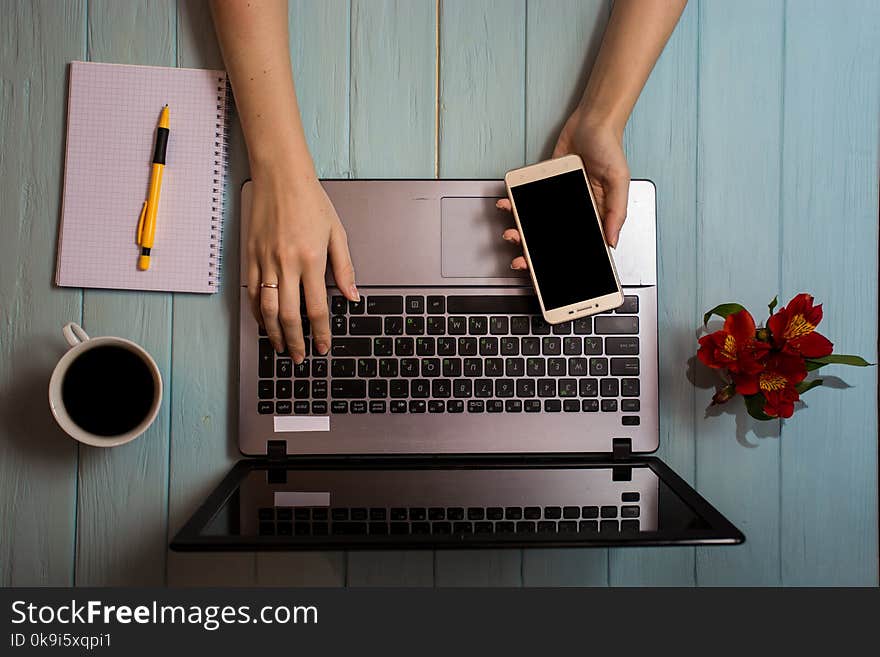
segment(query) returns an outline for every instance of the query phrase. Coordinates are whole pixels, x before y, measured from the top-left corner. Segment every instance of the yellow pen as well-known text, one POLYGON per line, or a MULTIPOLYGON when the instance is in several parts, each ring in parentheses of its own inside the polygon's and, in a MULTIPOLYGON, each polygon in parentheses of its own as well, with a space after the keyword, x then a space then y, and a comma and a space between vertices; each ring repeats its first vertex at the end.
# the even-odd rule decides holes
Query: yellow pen
POLYGON ((163 172, 165 163, 167 143, 169 134, 169 109, 167 103, 163 108, 159 119, 149 187, 148 196, 144 202, 138 222, 136 241, 141 248, 141 252, 137 265, 139 270, 148 270, 150 262, 150 253, 154 243, 157 213, 163 172))

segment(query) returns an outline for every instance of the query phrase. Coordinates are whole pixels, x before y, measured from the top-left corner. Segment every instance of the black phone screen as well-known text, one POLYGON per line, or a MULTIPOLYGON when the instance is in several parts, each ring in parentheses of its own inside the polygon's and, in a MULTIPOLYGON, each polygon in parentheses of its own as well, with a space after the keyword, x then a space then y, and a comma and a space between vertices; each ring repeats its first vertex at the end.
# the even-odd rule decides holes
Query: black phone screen
POLYGON ((617 286, 583 172, 575 170, 545 179, 511 187, 511 192, 528 249, 535 277, 546 309, 553 309, 617 292, 617 286))

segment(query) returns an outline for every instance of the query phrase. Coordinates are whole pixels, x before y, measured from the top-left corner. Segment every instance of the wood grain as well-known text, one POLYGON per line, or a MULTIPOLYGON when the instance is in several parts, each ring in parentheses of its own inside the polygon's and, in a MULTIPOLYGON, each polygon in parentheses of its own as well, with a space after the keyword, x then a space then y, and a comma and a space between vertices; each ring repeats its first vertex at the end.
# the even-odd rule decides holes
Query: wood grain
MULTIPOLYGON (((657 455, 687 481, 693 484, 695 476, 694 387, 687 377, 688 361, 695 352, 693 313, 697 303, 695 286, 680 283, 696 280, 696 257, 692 250, 697 229, 696 194, 697 29, 698 4, 689 3, 647 83, 633 112, 625 133, 624 145, 632 177, 652 179, 657 187, 659 304, 658 325, 660 349, 659 360, 660 446, 657 455)), ((694 584, 694 550, 690 548, 653 549, 615 549, 610 551, 610 584, 615 585, 654 585, 689 586, 694 584)))
MULTIPOLYGON (((170 294, 88 290, 83 293, 83 328, 92 335, 111 335, 129 339, 144 347, 158 363, 167 390, 159 415, 153 425, 143 436, 124 446, 111 449, 80 448, 79 467, 78 542, 76 584, 89 586, 130 585, 162 585, 165 581, 165 550, 167 526, 170 413, 174 403, 171 369, 172 308, 170 294)), ((90 61, 168 65, 176 64, 176 7, 173 1, 120 3, 104 0, 90 0, 88 18, 88 56, 90 61)))
MULTIPOLYGON (((779 169, 782 65, 783 5, 755 2, 700 4, 700 33, 697 186, 697 309, 693 327, 700 325, 702 312, 722 302, 736 300, 751 309, 758 323, 766 319, 766 306, 778 290, 780 178, 779 169)), ((778 421, 757 426, 744 412, 741 398, 705 418, 713 387, 696 388, 697 489, 748 536, 745 544, 727 549, 699 548, 697 552, 697 583, 703 585, 775 585, 779 583, 779 456, 778 421)))
MULTIPOLYGON (((351 18, 350 155, 352 178, 433 178, 436 174, 436 130, 437 6, 435 1, 353 0, 351 18)), ((433 585, 433 551, 351 552, 348 556, 347 585, 433 585)))
POLYGON ((67 347, 59 332, 65 322, 81 320, 81 292, 54 287, 54 268, 61 200, 67 87, 67 61, 83 57, 85 46, 85 2, 18 1, 4 3, 0 34, 0 197, 4 200, 0 232, 0 486, 0 586, 70 586, 73 582, 75 541, 77 444, 56 426, 48 409, 47 388, 52 369, 67 347))
MULTIPOLYGON (((549 2, 533 1, 527 3, 525 128, 526 132, 526 162, 535 162, 550 156, 563 123, 579 100, 593 62, 607 20, 609 5, 604 1, 569 0, 549 2)), ((528 549, 523 551, 523 584, 529 586, 575 585, 581 586, 604 585, 608 584, 608 549, 528 549)))
MULTIPOLYGON (((787 8, 786 23, 782 169, 781 302, 803 291, 811 292, 824 307, 825 316, 818 329, 835 343, 835 352, 857 354, 877 363, 878 207, 878 159, 880 100, 880 5, 862 1, 833 6, 820 2, 804 2, 787 8)), ((832 367, 821 369, 820 376, 840 377, 850 388, 817 387, 805 396, 806 406, 784 423, 782 434, 781 493, 781 560, 783 584, 797 585, 876 586, 878 582, 877 435, 877 368, 832 367)))

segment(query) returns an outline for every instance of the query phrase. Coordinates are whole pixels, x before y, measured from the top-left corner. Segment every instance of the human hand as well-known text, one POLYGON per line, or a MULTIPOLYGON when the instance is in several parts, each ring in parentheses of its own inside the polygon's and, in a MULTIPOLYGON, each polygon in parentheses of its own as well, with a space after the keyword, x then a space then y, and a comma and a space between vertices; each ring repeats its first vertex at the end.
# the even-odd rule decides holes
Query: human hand
MULTIPOLYGON (((630 177, 629 170, 622 146, 622 133, 608 124, 593 117, 585 109, 578 107, 565 124, 556 143, 552 156, 554 158, 569 154, 576 154, 581 157, 590 182, 607 241, 610 246, 617 247, 620 230, 626 217, 630 177)), ((517 244, 522 241, 517 228, 509 228, 502 233, 505 240, 517 244)), ((528 269, 524 256, 518 256, 511 261, 511 268, 517 270, 528 269)), ((501 199, 496 204, 499 208, 511 211, 510 199, 501 199)))
POLYGON ((253 314, 259 324, 264 327, 274 348, 280 353, 286 347, 297 365, 303 361, 306 354, 300 310, 300 283, 305 296, 305 306, 312 332, 314 353, 322 355, 329 351, 331 338, 325 276, 328 253, 337 286, 346 298, 357 302, 360 298, 357 290, 345 231, 333 206, 320 183, 313 174, 300 177, 289 175, 292 168, 281 165, 269 167, 253 174, 253 198, 247 245, 247 275, 249 296, 253 314), (260 286, 262 284, 277 284, 277 288, 260 286))

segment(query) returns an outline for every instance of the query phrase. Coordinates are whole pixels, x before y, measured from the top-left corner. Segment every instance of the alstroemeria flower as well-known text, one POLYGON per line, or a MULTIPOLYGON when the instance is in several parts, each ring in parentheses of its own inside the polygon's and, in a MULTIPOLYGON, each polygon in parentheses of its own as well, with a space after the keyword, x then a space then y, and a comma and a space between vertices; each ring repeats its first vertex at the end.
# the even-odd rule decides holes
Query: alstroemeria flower
POLYGON ((769 344, 755 340, 756 329, 754 319, 748 311, 744 309, 727 316, 722 329, 699 339, 700 346, 697 355, 701 362, 712 368, 726 368, 732 373, 754 374, 760 371, 763 367, 759 360, 769 351, 769 344))
POLYGON ((800 356, 783 352, 775 352, 768 358, 762 371, 756 374, 732 374, 739 393, 746 395, 761 393, 766 401, 763 411, 767 416, 787 418, 793 414, 794 404, 800 397, 794 385, 803 381, 807 374, 803 360, 800 356))
POLYGON ((767 325, 771 332, 774 346, 786 352, 798 354, 806 358, 816 358, 826 356, 832 353, 833 345, 830 341, 815 330, 822 318, 822 304, 813 306, 813 296, 802 292, 792 299, 787 306, 782 308, 768 320, 767 325))

